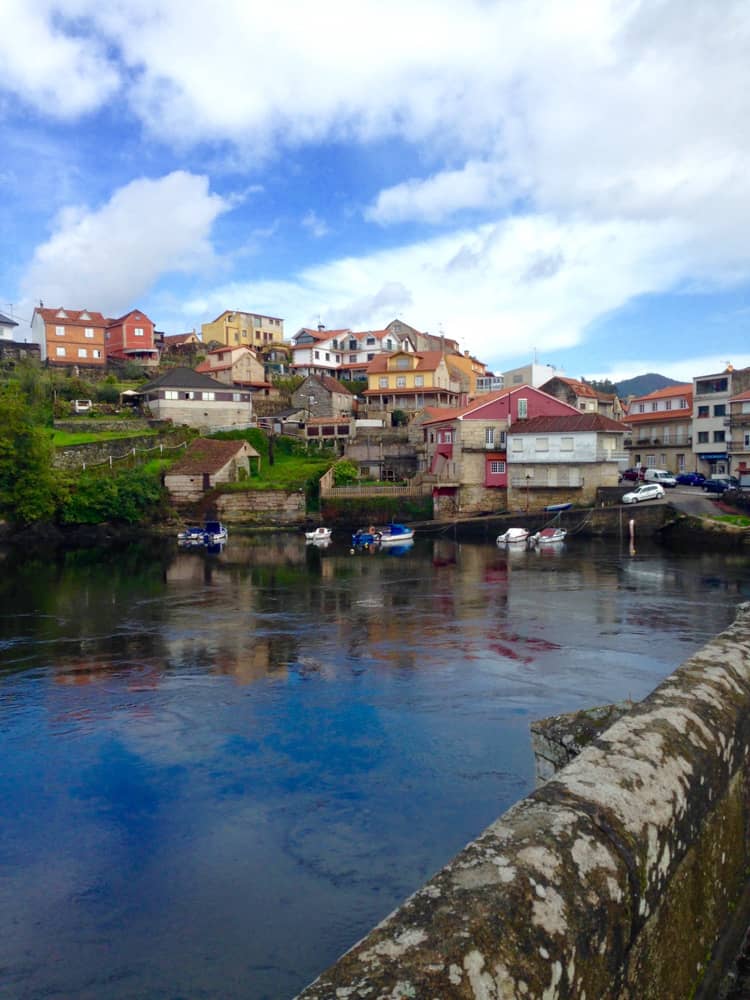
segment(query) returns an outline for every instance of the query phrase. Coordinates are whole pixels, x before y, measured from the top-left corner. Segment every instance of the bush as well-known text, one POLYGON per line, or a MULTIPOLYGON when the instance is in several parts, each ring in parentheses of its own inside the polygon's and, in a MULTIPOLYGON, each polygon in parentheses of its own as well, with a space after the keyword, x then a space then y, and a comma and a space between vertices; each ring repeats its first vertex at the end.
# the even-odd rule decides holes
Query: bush
POLYGON ((341 460, 334 465, 333 472, 334 486, 342 486, 352 484, 357 482, 359 478, 359 470, 356 464, 347 460, 341 460))

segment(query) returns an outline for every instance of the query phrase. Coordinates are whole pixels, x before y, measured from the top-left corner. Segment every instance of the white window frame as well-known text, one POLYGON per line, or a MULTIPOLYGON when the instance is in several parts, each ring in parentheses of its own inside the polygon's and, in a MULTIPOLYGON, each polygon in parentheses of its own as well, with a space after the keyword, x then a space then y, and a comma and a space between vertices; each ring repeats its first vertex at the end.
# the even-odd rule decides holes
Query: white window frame
POLYGON ((65 336, 65 326, 61 326, 57 325, 55 329, 56 336, 65 336))
POLYGON ((207 401, 215 401, 216 395, 214 391, 203 391, 201 395, 202 400, 207 401))
POLYGON ((491 460, 490 463, 490 473, 494 475, 505 474, 506 470, 506 464, 504 460, 491 460))
POLYGON ((65 357, 66 355, 66 349, 65 347, 57 346, 56 349, 56 356, 61 357, 65 357))
POLYGON ((528 416, 528 398, 518 398, 518 419, 526 419, 528 416))
POLYGON ((89 339, 93 339, 94 337, 94 329, 92 328, 85 328, 84 331, 84 336, 89 339))
POLYGON ((139 337, 143 337, 144 335, 144 328, 140 327, 135 327, 134 330, 134 336, 139 337))
POLYGON ((179 399, 179 393, 177 390, 173 390, 167 389, 164 394, 164 398, 168 400, 175 400, 179 399))
POLYGON ((77 353, 79 358, 87 358, 88 356, 88 352, 86 348, 83 348, 79 347, 77 353))

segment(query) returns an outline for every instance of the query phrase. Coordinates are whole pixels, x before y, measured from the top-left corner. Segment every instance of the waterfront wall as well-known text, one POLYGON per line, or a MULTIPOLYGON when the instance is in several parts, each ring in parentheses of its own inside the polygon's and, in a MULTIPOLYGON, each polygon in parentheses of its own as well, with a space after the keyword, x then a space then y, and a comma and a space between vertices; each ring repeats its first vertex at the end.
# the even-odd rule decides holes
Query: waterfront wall
POLYGON ((306 502, 304 493, 300 491, 290 493, 278 491, 244 491, 240 492, 220 493, 215 495, 215 504, 218 517, 229 524, 238 524, 262 526, 296 526, 306 522, 306 502))
POLYGON ((674 672, 651 695, 616 722, 559 773, 501 817, 301 995, 300 1000, 331 1000, 335 997, 432 1000, 676 1000, 717 997, 723 953, 734 954, 747 927, 750 811, 750 605, 743 605, 734 624, 674 672))

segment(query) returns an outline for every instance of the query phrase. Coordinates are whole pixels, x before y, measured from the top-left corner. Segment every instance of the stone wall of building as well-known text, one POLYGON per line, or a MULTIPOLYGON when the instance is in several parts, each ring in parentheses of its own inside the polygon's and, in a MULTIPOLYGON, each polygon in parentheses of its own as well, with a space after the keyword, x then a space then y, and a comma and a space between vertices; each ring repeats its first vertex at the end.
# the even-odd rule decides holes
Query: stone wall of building
POLYGON ((288 493, 277 491, 244 491, 218 494, 215 501, 219 518, 229 524, 268 525, 288 526, 302 524, 306 519, 306 499, 303 492, 288 493))
POLYGON ((427 998, 446 1000, 660 1000, 719 997, 722 959, 738 945, 748 925, 750 850, 750 607, 744 604, 734 624, 675 671, 653 693, 605 731, 560 772, 503 815, 405 903, 299 995, 301 1000, 427 998))

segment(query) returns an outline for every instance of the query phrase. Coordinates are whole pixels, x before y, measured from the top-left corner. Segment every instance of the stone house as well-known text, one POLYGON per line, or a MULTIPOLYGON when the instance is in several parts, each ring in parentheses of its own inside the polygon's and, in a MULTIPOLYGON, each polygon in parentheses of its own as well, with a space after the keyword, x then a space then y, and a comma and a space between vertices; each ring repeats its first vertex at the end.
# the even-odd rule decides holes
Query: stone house
POLYGON ((199 373, 208 375, 227 385, 245 387, 263 395, 269 395, 272 388, 271 383, 266 380, 264 365, 259 361, 255 352, 244 346, 236 347, 221 346, 207 352, 204 360, 194 369, 199 373))
POLYGON ((511 428, 515 430, 538 418, 577 417, 578 413, 573 407, 530 386, 524 385, 481 396, 467 406, 451 410, 433 411, 434 415, 421 421, 422 443, 419 468, 424 482, 432 483, 435 517, 450 517, 459 514, 504 510, 509 506, 509 490, 507 438, 511 428))
POLYGON ((184 454, 169 470, 164 477, 164 484, 175 502, 193 502, 200 499, 207 491, 222 483, 234 482, 250 473, 250 459, 256 459, 260 469, 260 457, 255 449, 245 441, 228 441, 199 438, 192 441, 184 454))
POLYGON ((539 416, 512 425, 507 434, 508 509, 540 510, 549 505, 572 502, 588 505, 595 503, 598 487, 617 487, 620 466, 628 459, 623 444, 626 429, 623 424, 597 413, 575 413, 559 415, 539 416))
POLYGON ((617 395, 601 392, 583 381, 557 375, 542 383, 540 387, 543 391, 574 406, 577 410, 584 412, 598 413, 616 420, 621 419, 624 415, 624 410, 617 395))
POLYGON ((356 399, 348 389, 333 377, 323 374, 313 374, 307 376, 298 388, 292 393, 291 400, 292 405, 312 418, 351 417, 356 407, 356 399))
POLYGON ((680 384, 666 387, 631 400, 628 415, 625 421, 631 432, 626 434, 625 447, 629 454, 628 465, 661 468, 677 473, 695 470, 696 462, 692 444, 693 402, 693 384, 680 384))
POLYGON ((185 425, 209 432, 219 430, 244 429, 252 424, 252 391, 229 386, 213 378, 189 368, 178 367, 169 370, 163 375, 141 387, 138 391, 139 405, 157 419, 170 420, 175 424, 185 425))

